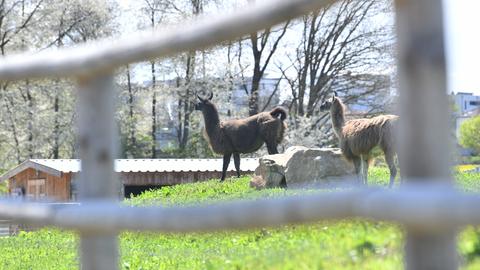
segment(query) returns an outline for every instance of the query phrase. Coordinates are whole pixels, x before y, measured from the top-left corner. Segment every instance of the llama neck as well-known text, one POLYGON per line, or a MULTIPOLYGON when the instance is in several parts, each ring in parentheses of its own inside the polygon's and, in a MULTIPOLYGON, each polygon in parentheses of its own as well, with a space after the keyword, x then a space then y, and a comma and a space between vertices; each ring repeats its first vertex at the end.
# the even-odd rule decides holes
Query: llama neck
POLYGON ((210 104, 212 105, 208 104, 202 111, 204 117, 205 127, 208 136, 211 138, 215 137, 214 135, 218 130, 220 126, 219 114, 215 106, 216 105, 210 104))
POLYGON ((345 116, 344 118, 345 109, 343 103, 341 103, 341 101, 337 99, 333 103, 330 111, 332 124, 333 125, 334 131, 338 138, 342 136, 342 131, 343 127, 345 124, 345 116))

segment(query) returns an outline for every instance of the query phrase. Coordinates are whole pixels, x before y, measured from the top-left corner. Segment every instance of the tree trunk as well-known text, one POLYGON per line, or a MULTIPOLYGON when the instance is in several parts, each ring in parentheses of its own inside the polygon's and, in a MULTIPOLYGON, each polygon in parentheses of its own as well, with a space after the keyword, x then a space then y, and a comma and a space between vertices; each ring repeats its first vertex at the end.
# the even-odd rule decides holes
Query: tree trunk
POLYGON ((191 85, 190 84, 194 74, 195 70, 195 62, 196 52, 189 52, 187 57, 185 79, 185 95, 182 102, 183 108, 183 123, 181 128, 182 130, 180 139, 179 144, 179 148, 183 151, 186 147, 189 138, 190 118, 191 112, 192 114, 193 108, 189 100, 191 93, 190 89, 191 85))
POLYGON ((16 119, 14 113, 13 115, 12 107, 14 107, 14 103, 11 101, 9 99, 6 95, 8 95, 7 90, 7 85, 3 83, 2 88, 2 97, 4 101, 5 108, 9 116, 10 124, 9 124, 12 134, 14 142, 14 149, 16 157, 17 163, 19 164, 22 162, 20 145, 19 134, 16 125, 16 119))
POLYGON ((60 132, 59 111, 59 95, 58 86, 58 82, 57 80, 56 85, 54 101, 54 123, 53 140, 54 140, 53 144, 52 155, 54 159, 58 159, 59 157, 59 146, 60 148, 59 142, 60 132))
POLYGON ((29 158, 33 158, 34 156, 34 143, 33 138, 34 140, 33 128, 34 114, 33 109, 34 111, 33 104, 33 98, 31 94, 29 81, 27 79, 26 84, 26 93, 28 112, 27 111, 28 117, 28 122, 27 127, 28 131, 27 132, 28 136, 28 140, 27 144, 28 148, 28 154, 29 158))
POLYGON ((260 81, 263 75, 260 70, 259 65, 260 57, 257 59, 255 59, 255 63, 254 72, 251 83, 251 88, 249 102, 249 116, 254 115, 258 113, 259 111, 259 89, 260 81))
POLYGON ((254 33, 250 34, 250 38, 254 63, 253 74, 251 82, 251 86, 249 100, 249 115, 251 116, 257 114, 259 109, 259 86, 263 73, 260 64, 261 59, 262 55, 262 49, 259 49, 258 42, 258 33, 254 33))
POLYGON ((136 139, 136 123, 134 117, 134 95, 131 83, 131 77, 129 65, 127 65, 127 83, 128 97, 129 119, 129 143, 127 143, 128 147, 128 151, 133 158, 135 158, 134 153, 137 146, 136 139))
POLYGON ((151 63, 152 84, 152 129, 151 133, 152 141, 152 153, 151 157, 153 158, 157 158, 156 147, 156 140, 157 142, 156 133, 157 124, 156 105, 157 101, 156 92, 156 82, 155 67, 155 63, 153 60, 151 63))
MULTIPOLYGON (((156 72, 155 61, 151 61, 151 65, 152 87, 152 125, 151 136, 152 140, 151 155, 152 158, 157 158, 157 150, 156 152, 157 139, 156 135, 157 129, 157 120, 156 105, 157 101, 156 90, 156 72)), ((155 15, 156 11, 155 9, 151 9, 150 19, 151 21, 151 26, 153 30, 155 27, 155 15)))

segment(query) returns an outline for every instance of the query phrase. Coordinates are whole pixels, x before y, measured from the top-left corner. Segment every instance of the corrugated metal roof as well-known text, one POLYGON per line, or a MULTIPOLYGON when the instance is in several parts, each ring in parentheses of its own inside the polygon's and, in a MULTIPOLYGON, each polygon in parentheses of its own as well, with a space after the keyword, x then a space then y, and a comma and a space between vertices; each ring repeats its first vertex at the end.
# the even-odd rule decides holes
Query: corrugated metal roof
MULTIPOLYGON (((174 172, 197 171, 221 171, 222 169, 223 159, 117 159, 115 162, 115 172, 174 172)), ((30 161, 56 170, 64 173, 80 171, 81 163, 79 159, 31 159, 30 161)), ((254 171, 259 164, 257 158, 242 158, 240 168, 243 171, 254 171)), ((229 164, 228 171, 235 171, 233 159, 229 164)))
POLYGON ((30 159, 29 161, 48 167, 64 173, 71 172, 79 172, 80 170, 80 165, 81 163, 79 159, 30 159))

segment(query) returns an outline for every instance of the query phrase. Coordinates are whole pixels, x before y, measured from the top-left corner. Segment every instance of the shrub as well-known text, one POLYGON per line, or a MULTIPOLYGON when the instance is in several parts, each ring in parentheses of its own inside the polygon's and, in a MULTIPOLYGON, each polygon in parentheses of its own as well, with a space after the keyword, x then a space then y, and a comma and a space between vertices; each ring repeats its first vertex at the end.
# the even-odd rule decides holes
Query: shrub
POLYGON ((460 127, 460 144, 465 147, 474 149, 477 153, 480 153, 480 116, 476 116, 463 122, 461 126, 460 127))

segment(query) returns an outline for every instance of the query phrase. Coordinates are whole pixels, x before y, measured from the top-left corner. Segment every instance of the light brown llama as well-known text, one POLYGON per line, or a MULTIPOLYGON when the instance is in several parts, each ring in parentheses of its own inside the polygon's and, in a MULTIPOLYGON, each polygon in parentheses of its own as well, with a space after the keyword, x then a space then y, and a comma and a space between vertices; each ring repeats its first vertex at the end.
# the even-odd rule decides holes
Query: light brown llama
POLYGON ((257 151, 265 142, 269 154, 278 154, 277 146, 283 138, 286 127, 285 121, 287 114, 286 110, 279 106, 268 112, 262 112, 246 118, 220 121, 218 112, 215 105, 211 101, 213 94, 212 92, 207 100, 197 96, 199 101, 195 106, 195 110, 201 110, 204 118, 205 126, 204 134, 212 150, 216 153, 223 154, 223 164, 221 181, 225 180, 226 171, 233 153, 234 162, 238 177, 240 175, 240 153, 249 153, 257 151))
POLYGON ((334 132, 339 140, 340 147, 345 158, 354 164, 355 170, 360 182, 366 185, 371 151, 375 146, 379 146, 384 153, 385 159, 390 171, 390 180, 389 187, 393 186, 397 171, 394 160, 396 153, 394 145, 394 128, 397 124, 399 118, 395 115, 381 115, 371 118, 354 119, 347 121, 345 119, 345 106, 341 100, 334 94, 332 99, 324 102, 319 109, 322 111, 329 111, 333 127, 334 132))

